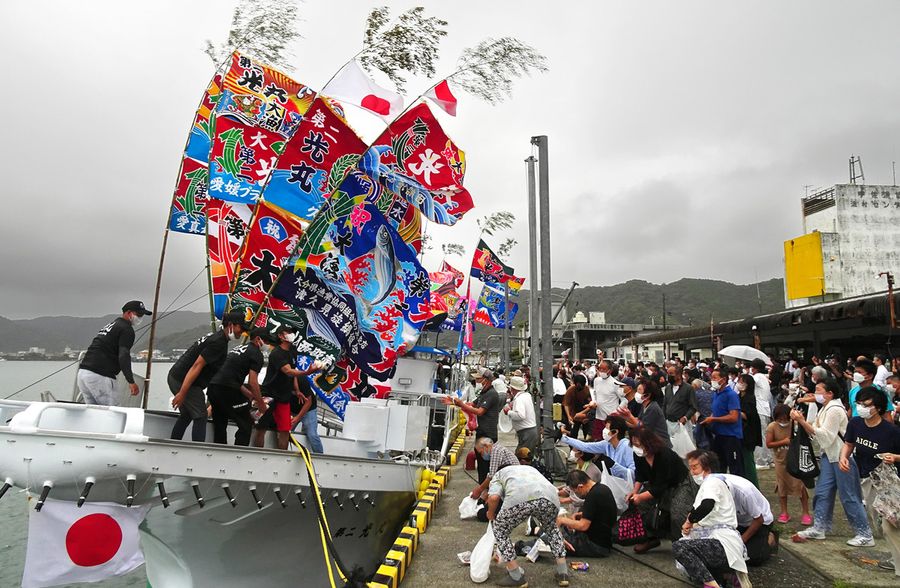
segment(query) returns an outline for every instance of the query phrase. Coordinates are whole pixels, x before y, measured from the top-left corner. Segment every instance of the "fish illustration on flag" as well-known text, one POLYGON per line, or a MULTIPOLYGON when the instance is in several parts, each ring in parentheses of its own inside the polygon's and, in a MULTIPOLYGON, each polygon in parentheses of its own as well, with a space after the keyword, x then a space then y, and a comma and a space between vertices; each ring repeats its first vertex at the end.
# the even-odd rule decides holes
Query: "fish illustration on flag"
POLYGON ((515 277, 513 268, 503 263, 499 258, 482 239, 480 241, 473 257, 470 274, 474 278, 479 279, 486 283, 488 282, 505 283, 515 277))
POLYGON ((454 277, 455 287, 458 288, 463 284, 465 277, 463 273, 455 268, 445 261, 442 261, 440 272, 451 273, 454 277))
POLYGON ((448 225, 454 224, 474 206, 471 196, 462 185, 465 172, 465 155, 446 135, 426 104, 420 103, 391 124, 364 154, 359 164, 360 169, 389 191, 413 205, 432 222, 448 225))
POLYGON ((430 283, 427 273, 419 263, 413 250, 407 246, 374 204, 364 201, 357 204, 347 213, 335 219, 323 240, 323 253, 307 257, 304 263, 295 263, 293 273, 287 271, 276 285, 275 295, 289 304, 300 308, 317 310, 350 359, 370 376, 383 380, 392 377, 397 357, 414 344, 423 326, 430 318, 430 283))
POLYGON ((205 93, 192 125, 185 151, 183 155, 172 203, 169 227, 171 231, 193 234, 206 234, 206 216, 204 208, 206 204, 209 178, 208 163, 211 142, 215 127, 215 108, 221 96, 222 76, 216 75, 211 81, 205 93))
POLYGON ((347 172, 355 166, 366 147, 364 142, 333 108, 331 104, 320 96, 314 101, 297 130, 285 146, 284 151, 274 168, 262 195, 265 200, 302 219, 312 219, 329 195, 339 186, 347 172))
POLYGON ((252 219, 253 210, 251 206, 212 199, 207 202, 208 230, 207 246, 209 257, 215 315, 221 319, 226 307, 244 239, 248 233, 248 225, 252 219))
POLYGON ((475 313, 472 320, 478 323, 502 329, 512 325, 512 322, 518 310, 518 303, 511 303, 507 312, 504 291, 490 284, 485 284, 479 297, 475 313))

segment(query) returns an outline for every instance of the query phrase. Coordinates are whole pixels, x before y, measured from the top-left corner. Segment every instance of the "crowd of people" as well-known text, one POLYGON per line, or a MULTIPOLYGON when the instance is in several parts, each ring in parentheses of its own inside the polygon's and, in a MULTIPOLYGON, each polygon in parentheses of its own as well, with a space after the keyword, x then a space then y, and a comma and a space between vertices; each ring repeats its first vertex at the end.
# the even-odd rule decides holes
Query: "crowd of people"
MULTIPOLYGON (((296 369, 295 330, 287 325, 270 332, 263 328, 250 328, 241 313, 225 313, 219 330, 199 338, 174 362, 167 375, 167 383, 173 395, 171 405, 179 411, 170 438, 181 440, 190 426, 192 441, 206 441, 208 420, 213 420, 213 442, 226 445, 229 419, 235 423, 234 445, 263 447, 267 431, 275 431, 277 448, 287 449, 291 432, 301 425, 311 451, 322 454, 323 446, 318 433, 316 396, 306 376, 320 370, 321 366, 315 361, 305 370, 296 369), (237 340, 247 336, 246 342, 229 349, 229 342, 237 340), (264 349, 268 356, 265 377, 260 380, 266 361, 264 349)), ((130 354, 135 336, 134 329, 144 317, 151 314, 140 301, 130 301, 123 306, 123 314, 101 330, 93 340, 80 363, 76 382, 85 404, 115 405, 116 375, 121 372, 127 380, 132 396, 140 393, 133 377, 130 354)))
POLYGON ((479 481, 470 495, 485 504, 478 518, 493 521, 493 535, 509 571, 499 585, 526 586, 524 570, 515 562, 523 552, 510 539, 513 529, 526 523, 526 532, 539 535, 556 559, 559 586, 569 585, 565 557, 608 557, 615 543, 632 546, 634 554, 644 554, 670 539, 676 567, 695 584, 705 586, 750 586, 747 566, 763 565, 778 548, 780 536, 774 524, 792 521, 791 508, 798 506, 802 529, 789 539, 797 543, 826 539, 832 528, 835 497, 839 498, 854 535, 846 544, 860 549, 875 546, 874 537, 884 537, 893 556, 878 565, 893 570, 900 553, 897 513, 900 508, 900 428, 894 404, 900 401, 900 375, 883 356, 858 356, 850 363, 831 356, 824 361, 814 357, 806 366, 792 358, 782 365, 768 360, 668 360, 663 363, 612 361, 599 356, 596 362, 561 361, 553 367, 554 401, 560 405, 553 437, 568 453, 569 472, 552 477, 538 450, 538 424, 527 366, 506 375, 483 368, 473 371, 463 397, 448 396, 468 417, 476 438, 474 459, 479 481), (498 443, 498 418, 507 413, 518 438, 515 450, 498 443), (778 504, 771 504, 760 489, 758 471, 774 468, 778 504), (814 474, 798 472, 797 455, 804 448, 814 474))

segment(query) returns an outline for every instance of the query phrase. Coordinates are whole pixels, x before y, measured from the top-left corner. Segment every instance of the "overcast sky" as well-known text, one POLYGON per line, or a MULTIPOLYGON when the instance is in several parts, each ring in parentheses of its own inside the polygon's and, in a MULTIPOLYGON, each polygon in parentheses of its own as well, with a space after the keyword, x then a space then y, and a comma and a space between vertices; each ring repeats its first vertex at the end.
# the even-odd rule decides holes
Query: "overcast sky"
MULTIPOLYGON (((685 277, 715 278, 741 283, 782 276, 782 242, 801 233, 800 201, 805 185, 822 186, 847 181, 848 156, 861 154, 868 183, 890 183, 900 127, 899 2, 670 2, 490 2, 425 2, 428 13, 450 21, 438 76, 452 72, 460 50, 490 36, 512 35, 532 45, 549 58, 550 72, 516 82, 511 100, 493 107, 461 94, 458 118, 440 116, 444 129, 467 154, 467 184, 477 207, 454 228, 428 227, 437 247, 424 260, 430 270, 440 264, 440 243, 457 242, 468 247, 467 257, 448 260, 464 270, 479 236, 475 218, 499 210, 511 210, 519 218, 511 234, 520 240, 508 261, 523 275, 528 275, 527 214, 523 159, 531 153, 530 136, 549 135, 553 284, 606 285, 637 278, 662 283, 685 277)), ((0 170, 4 213, 0 217, 0 315, 15 319, 50 314, 95 315, 118 311, 124 301, 137 297, 151 305, 162 236, 180 158, 196 105, 214 67, 203 51, 205 38, 221 41, 227 34, 233 2, 179 0, 154 2, 31 0, 0 3, 0 52, 2 56, 0 170)), ((300 5, 302 38, 294 48, 294 77, 317 90, 360 46, 368 2, 308 0, 300 5)), ((204 266, 203 239, 174 233, 170 238, 161 301, 166 306, 204 266)), ((351 122, 366 139, 374 139, 382 128, 377 118, 348 108, 351 122)), ((418 78, 407 85, 410 100, 432 83, 418 78)), ((202 276, 182 300, 204 294, 202 276)), ((389 3, 397 12, 423 2, 389 3)))

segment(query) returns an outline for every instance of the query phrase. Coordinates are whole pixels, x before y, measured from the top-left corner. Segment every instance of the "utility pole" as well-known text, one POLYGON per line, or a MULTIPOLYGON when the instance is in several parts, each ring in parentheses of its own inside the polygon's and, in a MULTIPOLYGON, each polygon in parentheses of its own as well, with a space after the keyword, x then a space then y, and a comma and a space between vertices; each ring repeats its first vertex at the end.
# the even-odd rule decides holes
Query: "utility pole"
POLYGON ((548 138, 544 135, 531 137, 531 144, 538 147, 539 181, 539 222, 541 287, 542 291, 541 304, 542 375, 543 407, 542 413, 543 439, 542 448, 545 464, 553 471, 560 468, 559 457, 555 450, 555 443, 553 435, 554 426, 552 417, 553 399, 552 364, 553 360, 551 316, 552 312, 550 294, 552 289, 551 278, 550 220, 549 172, 548 157, 548 138))
POLYGON ((529 334, 530 338, 529 361, 532 383, 539 382, 539 363, 538 359, 539 339, 538 325, 539 321, 539 312, 540 288, 538 272, 537 204, 535 177, 535 156, 529 156, 526 160, 526 179, 528 195, 529 235, 530 266, 529 271, 531 282, 529 290, 529 334))
POLYGON ((888 289, 889 320, 890 329, 896 329, 896 320, 894 302, 894 293, 893 289, 894 283, 894 275, 890 272, 880 272, 877 277, 886 277, 887 281, 888 289))
POLYGON ((669 356, 669 342, 665 340, 666 334, 667 324, 666 295, 664 291, 662 294, 662 324, 664 343, 663 341, 665 359, 668 360, 669 356))

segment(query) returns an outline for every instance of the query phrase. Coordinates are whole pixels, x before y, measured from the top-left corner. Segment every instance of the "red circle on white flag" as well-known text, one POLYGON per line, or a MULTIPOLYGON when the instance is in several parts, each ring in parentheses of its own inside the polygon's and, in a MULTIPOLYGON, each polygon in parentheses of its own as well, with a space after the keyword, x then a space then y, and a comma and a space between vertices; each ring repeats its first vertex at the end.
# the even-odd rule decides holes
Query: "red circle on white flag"
POLYGON ((123 534, 119 523, 110 515, 99 513, 95 513, 83 517, 74 522, 68 530, 65 541, 67 553, 72 562, 78 566, 87 567, 97 566, 106 563, 112 559, 121 547, 123 534))

